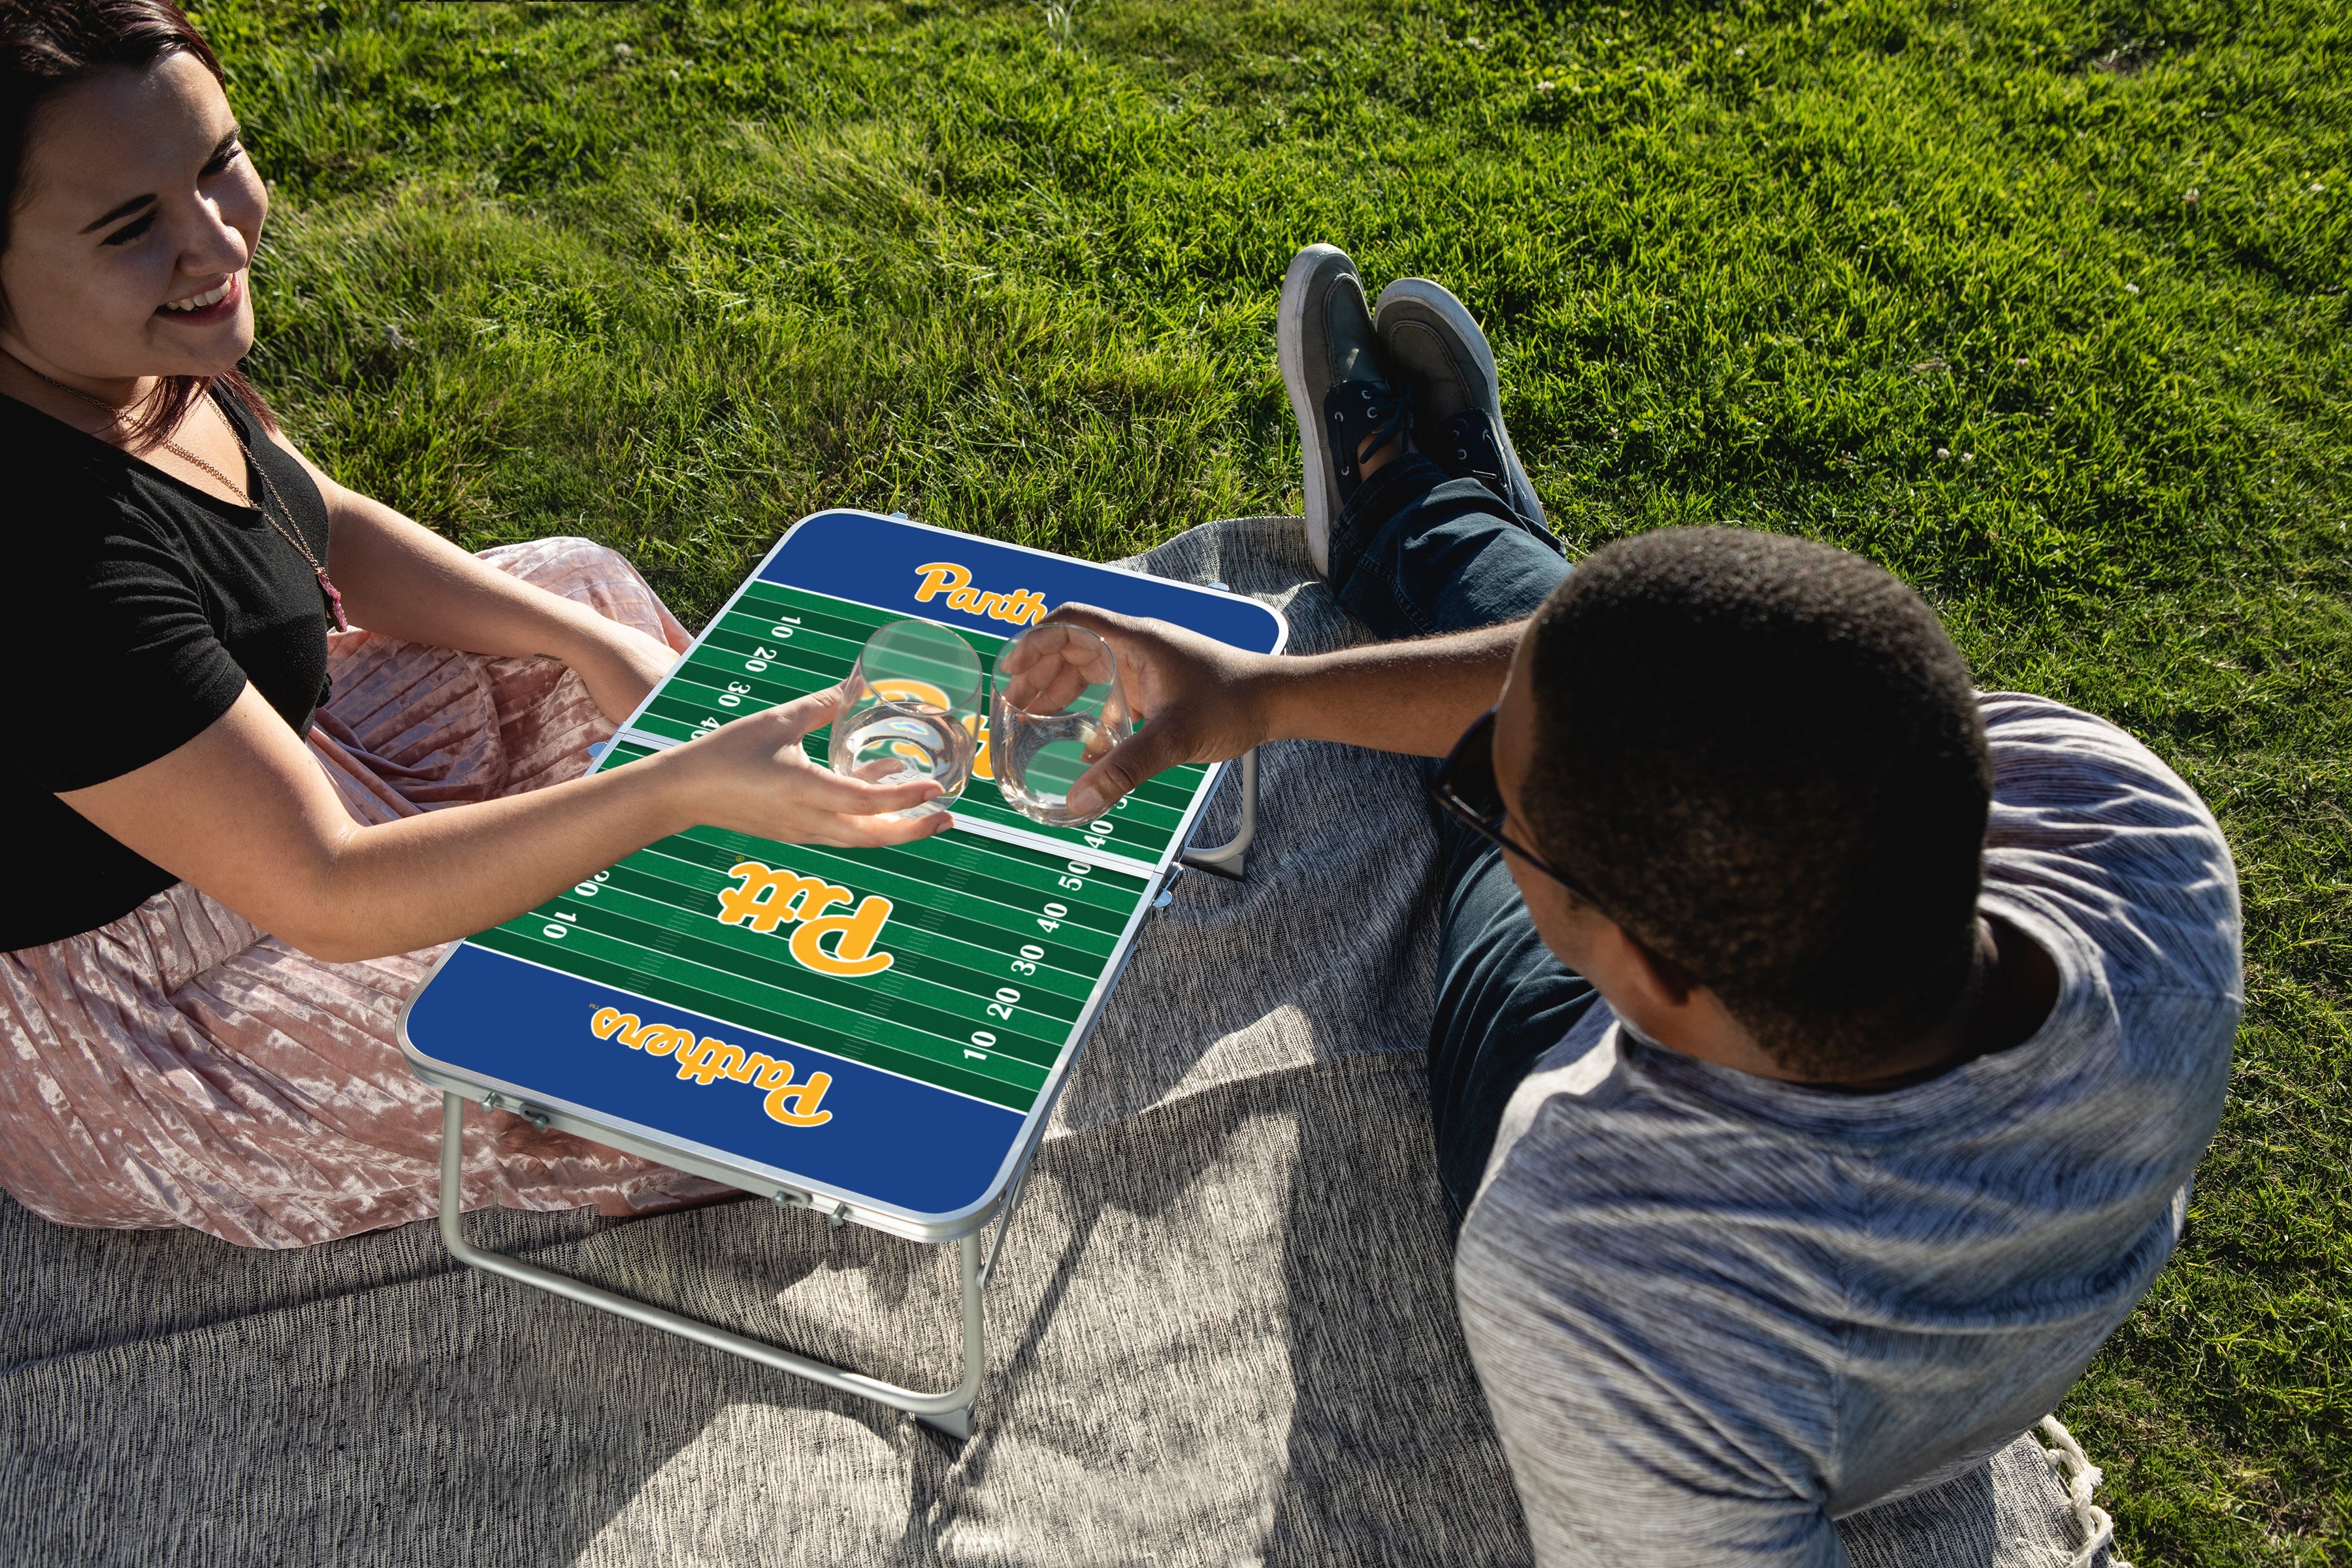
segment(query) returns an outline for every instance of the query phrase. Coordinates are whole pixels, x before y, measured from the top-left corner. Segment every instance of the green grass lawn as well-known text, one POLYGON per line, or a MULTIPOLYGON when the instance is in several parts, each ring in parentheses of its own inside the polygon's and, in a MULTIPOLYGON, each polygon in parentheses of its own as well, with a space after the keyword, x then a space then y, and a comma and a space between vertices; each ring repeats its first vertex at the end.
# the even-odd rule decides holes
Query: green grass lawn
POLYGON ((1987 685, 2042 691, 2115 718, 2152 744, 2212 803, 2238 854, 2248 916, 2249 1008, 2224 1127, 2203 1168, 2187 1244, 2060 1412, 2105 1467, 2126 1552, 2141 1565, 2352 1562, 2352 1198, 2347 1198, 2347 979, 2352 979, 2352 625, 2346 562, 2352 22, 2326 0, 1883 0, 1738 6, 1248 3, 511 5, 237 3, 203 8, 276 207, 260 278, 257 377, 322 463, 469 545, 572 531, 615 543, 694 624, 794 518, 844 502, 1095 557, 1125 553, 1220 515, 1297 510, 1298 458, 1272 345, 1280 272, 1301 243, 1342 243, 1375 286, 1407 272, 1439 278, 1479 311, 1498 345, 1515 439, 1573 548, 1669 522, 1718 521, 1807 533, 1870 553, 1931 595, 1987 685))

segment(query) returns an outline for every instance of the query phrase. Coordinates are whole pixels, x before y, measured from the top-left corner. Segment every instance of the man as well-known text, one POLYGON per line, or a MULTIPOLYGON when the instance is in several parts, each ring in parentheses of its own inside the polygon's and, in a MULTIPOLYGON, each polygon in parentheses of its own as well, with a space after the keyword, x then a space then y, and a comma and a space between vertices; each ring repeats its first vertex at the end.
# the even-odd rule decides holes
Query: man
POLYGON ((1736 530, 1666 530, 1606 547, 1570 574, 1504 430, 1491 352, 1460 301, 1426 279, 1392 283, 1373 315, 1346 256, 1315 246, 1291 265, 1279 318, 1281 361, 1307 451, 1309 545, 1340 600, 1382 640, 1318 658, 1263 658, 1079 606, 1057 614, 1111 637, 1148 725, 1081 781, 1097 806, 1173 763, 1226 759, 1268 739, 1319 738, 1433 757, 1444 905, 1430 1070, 1438 1173, 1460 1235, 1456 1270, 1464 1322, 1543 1563, 1840 1564, 1834 1520, 1943 1480, 1984 1459, 2052 1408, 2146 1289, 2179 1235, 2192 1168, 2216 1126, 2242 992, 2235 871, 2210 814, 2158 758, 2110 724, 2033 697, 1979 693, 1931 610, 1883 569, 1825 545, 1736 530))

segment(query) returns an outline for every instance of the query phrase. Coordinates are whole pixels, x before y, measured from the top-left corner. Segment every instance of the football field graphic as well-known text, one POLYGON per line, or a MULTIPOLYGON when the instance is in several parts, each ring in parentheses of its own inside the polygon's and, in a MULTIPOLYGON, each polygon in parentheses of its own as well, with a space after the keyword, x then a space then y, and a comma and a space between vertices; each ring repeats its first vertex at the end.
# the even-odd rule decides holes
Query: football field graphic
MULTIPOLYGON (((685 1146, 803 1190, 872 1205, 919 1229, 985 1206, 1027 1145, 1211 790, 1218 770, 1184 766, 1150 780, 1095 823, 1047 827, 1009 808, 988 773, 983 723, 976 775, 953 808, 957 827, 910 846, 849 850, 790 846, 703 826, 659 841, 451 952, 409 1005, 402 1033, 413 1066, 440 1087, 495 1090, 660 1142, 685 1146)), ((911 616, 952 626, 988 668, 1008 637, 1066 601, 1164 618, 1256 652, 1278 651, 1287 630, 1276 612, 1236 596, 855 511, 828 511, 796 524, 622 730, 594 767, 624 768, 730 721, 838 684, 874 629, 911 616)), ((824 766, 829 735, 817 730, 803 744, 824 766)))

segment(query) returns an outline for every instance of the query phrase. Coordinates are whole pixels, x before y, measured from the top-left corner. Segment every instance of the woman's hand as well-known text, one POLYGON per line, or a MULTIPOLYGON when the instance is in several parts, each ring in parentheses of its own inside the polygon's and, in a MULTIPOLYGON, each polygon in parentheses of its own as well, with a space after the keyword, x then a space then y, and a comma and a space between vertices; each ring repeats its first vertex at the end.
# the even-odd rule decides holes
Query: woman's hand
POLYGON ((681 819, 789 843, 866 847, 914 841, 951 826, 950 813, 941 810, 913 818, 886 820, 880 814, 903 811, 938 796, 940 786, 929 780, 887 784, 848 779, 812 762, 800 742, 809 731, 832 721, 846 706, 842 691, 834 689, 738 720, 635 766, 657 766, 673 775, 666 781, 681 819))
POLYGON ((616 726, 625 721, 658 681, 672 669, 682 656, 658 639, 621 624, 597 617, 598 624, 582 647, 570 652, 565 661, 580 676, 601 711, 616 726))
POLYGON ((836 777, 806 759, 800 738, 833 717, 839 698, 829 692, 738 721, 698 740, 630 764, 524 793, 358 826, 311 751, 249 684, 226 715, 169 754, 120 777, 59 797, 106 833, 292 945, 333 963, 416 950, 495 926, 657 839, 703 823, 792 842, 852 847, 913 841, 950 826, 945 812, 887 822, 871 814, 907 809, 938 795, 930 781, 885 786, 836 777))
POLYGON ((1072 810, 1090 819, 1147 779, 1174 765, 1229 761, 1270 737, 1261 692, 1277 660, 1239 649, 1165 622, 1128 616, 1081 605, 1064 605, 1047 616, 1040 628, 1068 623, 1095 632, 1110 644, 1118 659, 1120 679, 1130 705, 1149 723, 1082 775, 1068 796, 1072 810))

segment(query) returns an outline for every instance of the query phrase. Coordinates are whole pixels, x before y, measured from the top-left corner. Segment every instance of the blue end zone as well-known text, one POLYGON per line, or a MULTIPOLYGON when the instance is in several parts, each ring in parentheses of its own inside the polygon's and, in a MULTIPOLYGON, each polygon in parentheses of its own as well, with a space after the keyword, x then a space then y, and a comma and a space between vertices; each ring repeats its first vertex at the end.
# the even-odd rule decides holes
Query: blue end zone
POLYGON ((415 1002, 406 1024, 408 1041, 423 1055, 451 1068, 517 1086, 795 1174, 809 1183, 929 1216, 961 1212, 982 1199, 1004 1161, 1024 1120, 1013 1112, 667 1005, 646 1001, 467 943, 459 948, 415 1002), (832 1114, 822 1126, 794 1128, 769 1118, 759 1089, 719 1077, 707 1086, 678 1075, 675 1056, 656 1057, 594 1035, 589 1020, 604 1006, 685 1029, 793 1064, 795 1083, 821 1071, 832 1077, 818 1108, 832 1114))
POLYGON ((759 578, 1002 637, 1014 635, 1020 626, 950 607, 943 591, 919 602, 926 565, 949 562, 968 570, 972 590, 1009 595, 1024 589, 1041 595, 1047 609, 1075 601, 1132 616, 1161 618, 1250 651, 1271 652, 1280 644, 1284 626, 1276 613, 1248 599, 858 511, 840 510, 814 514, 795 527, 758 573, 759 578))

